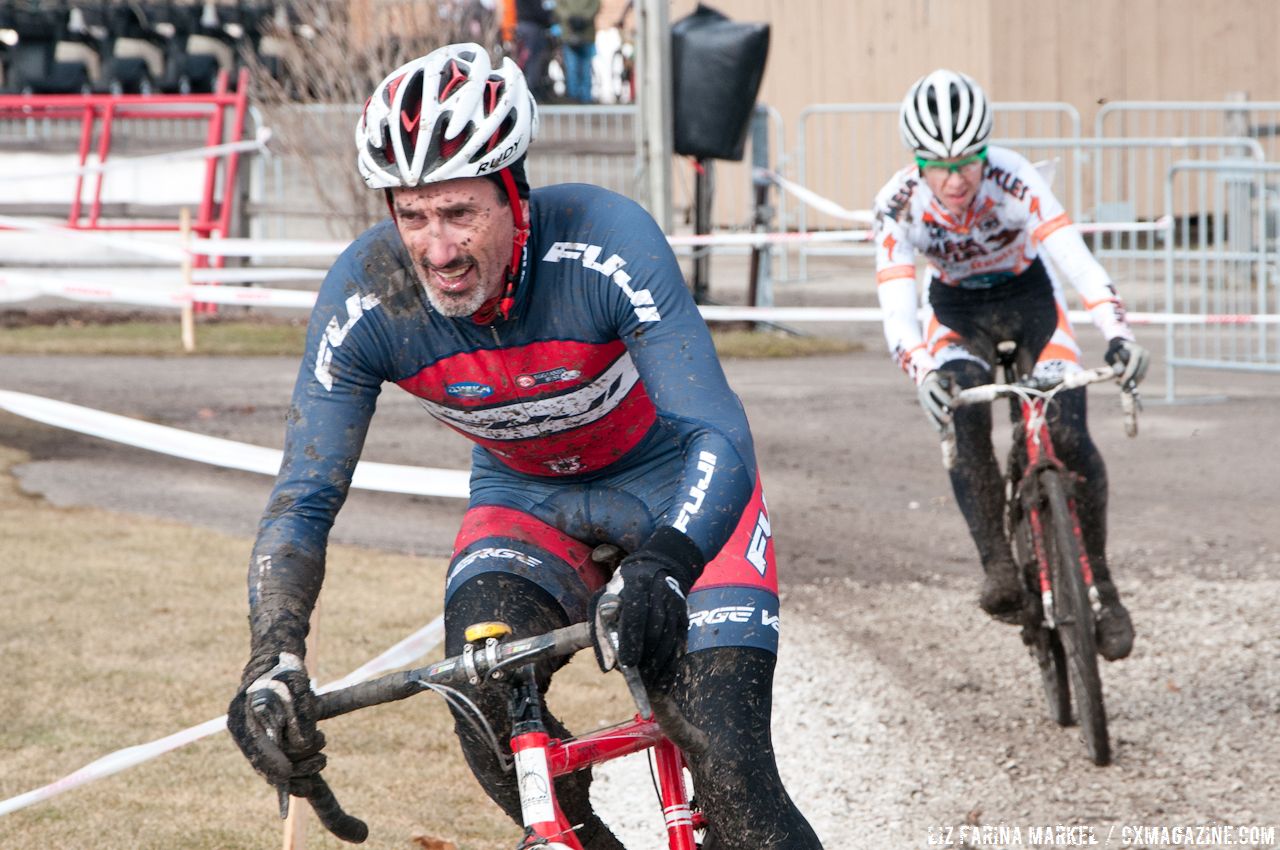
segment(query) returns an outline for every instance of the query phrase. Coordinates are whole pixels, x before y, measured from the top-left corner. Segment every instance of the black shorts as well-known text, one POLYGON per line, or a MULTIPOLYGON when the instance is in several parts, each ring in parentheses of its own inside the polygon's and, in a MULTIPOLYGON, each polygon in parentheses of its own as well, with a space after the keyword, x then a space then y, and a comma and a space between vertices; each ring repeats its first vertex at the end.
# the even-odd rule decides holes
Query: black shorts
POLYGON ((1080 354, 1060 291, 1038 257, 1025 271, 1003 282, 984 288, 966 288, 948 285, 935 278, 930 283, 927 303, 933 314, 927 319, 926 334, 932 351, 940 366, 952 360, 970 360, 978 363, 990 371, 993 367, 997 342, 1014 340, 1019 346, 1019 373, 1070 368, 1067 364, 1080 365, 1080 354))

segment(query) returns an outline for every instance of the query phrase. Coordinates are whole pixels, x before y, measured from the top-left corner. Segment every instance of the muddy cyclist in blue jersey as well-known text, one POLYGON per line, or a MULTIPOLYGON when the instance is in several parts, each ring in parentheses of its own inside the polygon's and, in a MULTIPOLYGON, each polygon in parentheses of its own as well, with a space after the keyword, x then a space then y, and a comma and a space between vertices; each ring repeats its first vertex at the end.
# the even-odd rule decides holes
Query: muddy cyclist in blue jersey
MULTIPOLYGON (((699 800, 712 825, 708 847, 817 848, 818 840, 781 785, 770 740, 771 688, 780 628, 774 551, 749 428, 662 231, 636 203, 600 188, 574 184, 528 190, 523 162, 538 119, 522 73, 508 59, 495 68, 480 45, 450 45, 397 69, 376 88, 356 126, 358 167, 368 187, 385 192, 392 216, 360 236, 338 259, 321 287, 289 413, 283 464, 259 529, 248 575, 252 652, 227 720, 238 745, 267 780, 303 797, 324 793, 322 735, 315 730, 304 640, 324 574, 326 537, 347 493, 378 394, 389 382, 416 396, 429 414, 475 442, 469 506, 455 544, 445 589, 446 652, 459 653, 466 625, 485 620, 505 620, 520 636, 590 619, 605 582, 622 596, 618 662, 637 667, 648 689, 670 693, 689 719, 710 734, 711 748, 691 761, 699 800), (282 694, 292 714, 282 741, 271 740, 246 704, 246 694, 262 687, 282 694), (611 578, 589 555, 601 543, 630 552, 611 578)), ((514 820, 521 815, 515 779, 467 723, 456 724, 466 758, 484 789, 514 820)), ((559 779, 559 801, 588 849, 621 846, 590 808, 588 773, 559 779)), ((505 707, 479 689, 471 694, 503 741, 507 739, 505 707)))

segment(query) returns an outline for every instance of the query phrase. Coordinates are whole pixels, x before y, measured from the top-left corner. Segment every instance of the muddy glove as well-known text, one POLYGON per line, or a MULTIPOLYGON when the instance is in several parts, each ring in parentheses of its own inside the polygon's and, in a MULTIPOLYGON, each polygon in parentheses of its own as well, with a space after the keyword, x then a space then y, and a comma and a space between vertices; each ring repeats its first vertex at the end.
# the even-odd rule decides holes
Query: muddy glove
POLYGON ((952 413, 950 406, 954 393, 954 382, 951 375, 934 370, 926 374, 918 386, 918 399, 929 418, 931 424, 940 431, 951 421, 952 413))
POLYGON ((688 536, 670 527, 661 527, 644 544, 623 560, 608 584, 593 596, 589 617, 599 665, 606 671, 616 665, 638 668, 645 686, 653 692, 668 693, 674 683, 678 661, 685 651, 688 628, 687 595, 706 563, 702 553, 688 536), (598 616, 599 601, 605 595, 615 595, 620 601, 616 630, 606 629, 598 616), (616 635, 616 647, 611 639, 616 635))
POLYGON ((315 697, 300 654, 306 629, 297 627, 298 618, 286 614, 262 636, 255 635, 250 659, 243 672, 241 684, 228 708, 227 727, 238 747, 254 767, 281 795, 281 816, 287 813, 288 795, 308 799, 322 823, 339 838, 359 844, 368 836, 366 824, 342 811, 320 772, 326 764, 324 735, 315 727, 315 697))
POLYGON ((1119 377, 1122 388, 1128 392, 1132 392, 1143 379, 1149 364, 1149 351, 1133 341, 1117 337, 1110 340, 1108 348, 1104 356, 1106 363, 1114 367, 1118 363, 1123 364, 1124 368, 1119 377))

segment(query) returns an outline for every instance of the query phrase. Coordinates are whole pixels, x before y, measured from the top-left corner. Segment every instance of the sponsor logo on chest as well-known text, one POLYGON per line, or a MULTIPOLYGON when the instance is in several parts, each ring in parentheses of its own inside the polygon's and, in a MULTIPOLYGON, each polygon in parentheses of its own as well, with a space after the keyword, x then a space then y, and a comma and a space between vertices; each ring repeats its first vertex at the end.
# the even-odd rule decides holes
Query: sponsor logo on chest
POLYGON ((492 387, 478 382, 458 382, 445 386, 445 393, 452 397, 469 399, 484 398, 490 396, 494 391, 492 387))
POLYGON ((558 367, 535 373, 521 374, 515 377, 515 382, 520 388, 528 389, 538 386, 576 380, 582 374, 580 370, 563 367, 558 367))

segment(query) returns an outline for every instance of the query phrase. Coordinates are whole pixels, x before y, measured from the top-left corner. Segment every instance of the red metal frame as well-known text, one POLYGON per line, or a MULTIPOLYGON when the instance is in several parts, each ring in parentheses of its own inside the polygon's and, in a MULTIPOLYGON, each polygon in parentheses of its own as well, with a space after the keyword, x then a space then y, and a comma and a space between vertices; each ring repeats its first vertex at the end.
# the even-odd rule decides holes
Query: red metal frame
MULTIPOLYGON (((110 155, 116 120, 153 120, 158 121, 207 120, 206 146, 242 141, 248 105, 248 70, 241 69, 236 92, 229 92, 227 74, 220 74, 214 94, 187 95, 0 95, 0 119, 33 119, 78 120, 82 123, 77 154, 80 167, 87 166, 95 130, 99 128, 97 151, 100 165, 106 163, 110 155), (233 110, 229 128, 224 115, 226 108, 233 110)), ((238 169, 238 154, 230 153, 208 156, 202 195, 191 228, 201 237, 208 237, 215 232, 227 236, 234 204, 233 190, 238 169), (218 167, 224 157, 222 202, 218 202, 216 194, 218 167)), ((176 221, 136 221, 108 224, 101 220, 104 173, 100 171, 94 175, 87 220, 84 211, 85 174, 78 177, 65 226, 74 229, 110 231, 177 231, 181 225, 176 221)))
MULTIPOLYGON (((80 168, 87 166, 96 129, 98 138, 96 152, 99 164, 106 165, 110 154, 117 120, 179 121, 207 120, 206 147, 241 141, 248 107, 249 70, 240 69, 235 92, 230 92, 226 71, 220 73, 213 94, 172 95, 0 95, 0 119, 29 119, 80 120, 81 126, 77 157, 80 168), (229 127, 225 112, 231 110, 229 127)), ((208 238, 215 234, 228 237, 234 208, 239 156, 234 153, 208 155, 201 194, 190 228, 197 237, 208 238), (219 166, 222 165, 221 202, 217 197, 219 166)), ((102 194, 106 173, 99 170, 93 177, 87 215, 85 211, 85 173, 78 174, 65 225, 69 229, 115 232, 174 232, 182 229, 179 221, 138 220, 108 223, 102 221, 102 194)), ((211 260, 202 254, 192 260, 196 268, 208 268, 211 260)), ((197 303, 196 310, 214 312, 217 305, 197 303)), ((212 266, 222 268, 225 258, 215 257, 212 266)))
MULTIPOLYGON (((514 736, 511 741, 512 751, 522 758, 544 759, 551 777, 558 777, 594 765, 652 748, 657 766, 657 776, 670 847, 674 850, 696 850, 694 830, 705 828, 706 824, 701 814, 692 812, 684 778, 685 760, 680 750, 666 738, 655 719, 644 720, 637 715, 633 720, 570 739, 551 739, 543 732, 532 732, 514 736)), ((553 787, 550 798, 558 821, 541 821, 527 825, 535 837, 553 841, 575 850, 582 850, 581 845, 555 799, 553 787)))

